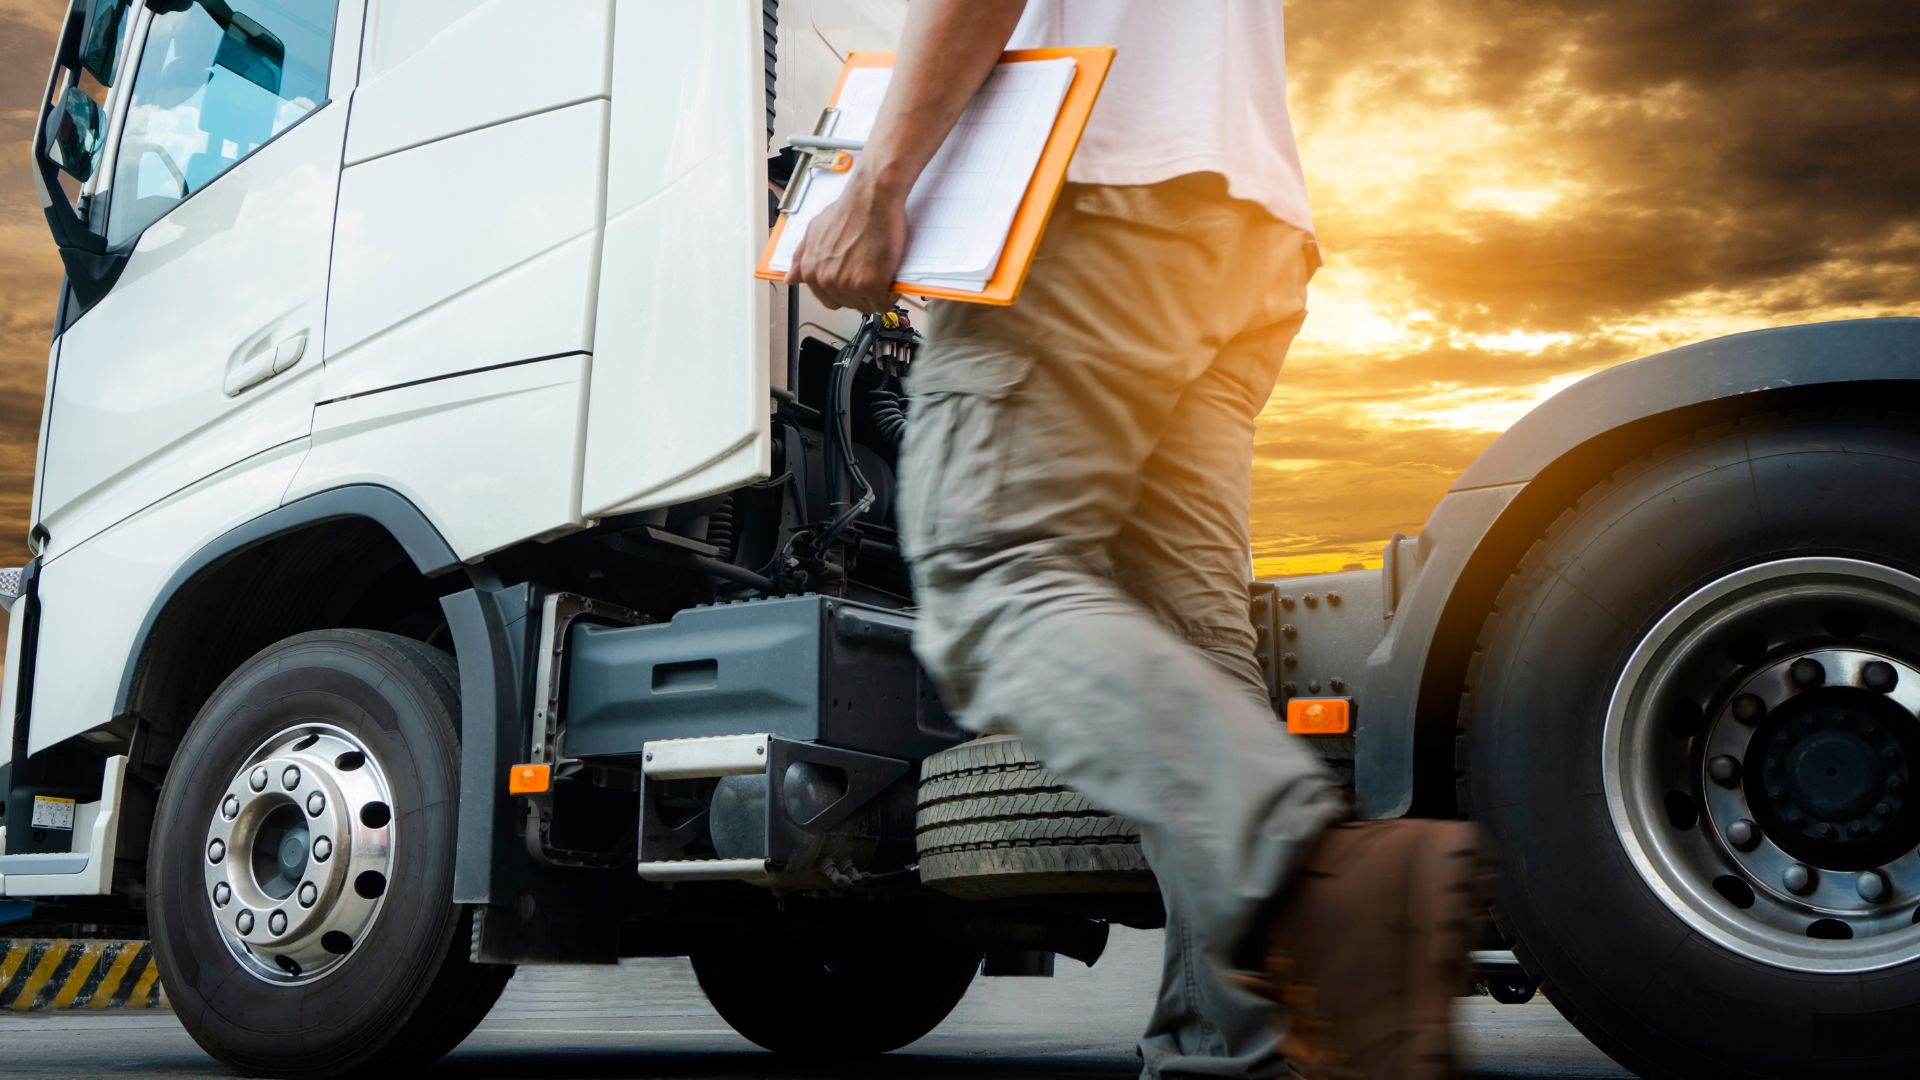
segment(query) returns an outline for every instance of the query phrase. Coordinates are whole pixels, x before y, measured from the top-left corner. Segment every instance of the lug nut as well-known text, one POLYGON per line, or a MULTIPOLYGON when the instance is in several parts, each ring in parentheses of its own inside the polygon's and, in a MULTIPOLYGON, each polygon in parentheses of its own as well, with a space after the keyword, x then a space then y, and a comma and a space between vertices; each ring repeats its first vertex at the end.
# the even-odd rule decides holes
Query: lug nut
POLYGON ((1790 808, 1784 812, 1783 817, 1789 824, 1798 825, 1804 820, 1804 816, 1802 812, 1796 808, 1790 808))
POLYGON ((222 814, 226 819, 231 820, 237 817, 240 807, 237 796, 229 795, 222 803, 222 814))
POLYGON ((1788 673, 1794 684, 1803 689, 1823 685, 1826 675, 1823 665, 1818 661, 1810 657, 1803 657, 1793 662, 1788 673))
POLYGON ((1887 803, 1883 802, 1875 805, 1874 812, 1876 816, 1884 818, 1891 816, 1891 806, 1887 803))
POLYGON ((289 766, 283 771, 282 778, 283 786, 288 790, 292 790, 298 787, 301 779, 300 770, 295 766, 289 766))
POLYGON ((325 799, 322 793, 316 791, 310 794, 306 804, 308 812, 311 816, 318 816, 324 812, 326 803, 325 799))
POLYGON ((236 917, 236 926, 240 933, 244 935, 249 934, 253 931, 255 923, 255 915, 249 910, 241 910, 236 917))
POLYGON ((1897 792, 1904 788, 1904 778, 1896 774, 1888 777, 1885 783, 1887 790, 1897 792))
POLYGON ((312 907, 317 901, 317 886, 312 882, 305 882, 300 888, 298 895, 301 906, 312 907))
POLYGON ((275 911, 270 915, 268 924, 270 932, 275 935, 283 934, 287 927, 288 919, 283 911, 275 911))
POLYGON ((1789 866, 1783 873, 1783 883, 1788 890, 1797 894, 1804 894, 1812 890, 1815 880, 1815 871, 1803 864, 1796 863, 1789 866))
POLYGON ((1856 820, 1848 824, 1847 828, 1849 835, 1857 838, 1864 835, 1867 831, 1866 825, 1862 822, 1856 820))
POLYGON ((1712 779, 1724 785, 1731 784, 1737 780, 1740 772, 1740 764, 1737 759, 1729 755, 1719 755, 1712 758, 1708 763, 1708 772, 1712 779))
POLYGON ((214 839, 209 843, 207 851, 209 862, 217 864, 223 860, 226 853, 226 845, 222 840, 214 839))
POLYGON ((313 857, 317 861, 324 862, 329 858, 332 850, 332 844, 329 838, 324 835, 315 839, 312 846, 313 857))
POLYGON ((1891 691, 1898 681, 1898 674, 1891 664, 1881 661, 1871 661, 1862 670, 1863 681, 1869 689, 1883 693, 1891 691))
POLYGON ((264 790, 269 781, 269 775, 266 767, 261 767, 254 770, 249 779, 250 788, 257 792, 264 790))
POLYGON ((1885 898, 1890 891, 1887 880, 1878 872, 1869 870, 1859 874, 1856 880, 1856 888, 1861 898, 1868 902, 1877 902, 1885 898))
POLYGON ((1755 694, 1742 694, 1733 701, 1733 716, 1742 723, 1752 725, 1758 722, 1765 712, 1765 702, 1755 694))
POLYGON ((224 907, 231 901, 231 887, 225 882, 219 882, 213 890, 213 898, 216 906, 224 907))
POLYGON ((1785 798, 1785 791, 1784 787, 1777 784, 1767 787, 1767 793, 1769 797, 1775 800, 1779 800, 1785 798))
POLYGON ((1886 761, 1893 761, 1898 758, 1899 752, 1897 748, 1891 746, 1882 748, 1881 755, 1882 759, 1886 761))
POLYGON ((1815 825, 1813 831, 1815 836, 1820 839, 1830 839, 1833 833, 1832 825, 1822 822, 1815 825))
POLYGON ((1729 826, 1726 835, 1729 842, 1741 850, 1751 849, 1757 842, 1759 834, 1754 822, 1747 819, 1742 819, 1734 822, 1729 826))

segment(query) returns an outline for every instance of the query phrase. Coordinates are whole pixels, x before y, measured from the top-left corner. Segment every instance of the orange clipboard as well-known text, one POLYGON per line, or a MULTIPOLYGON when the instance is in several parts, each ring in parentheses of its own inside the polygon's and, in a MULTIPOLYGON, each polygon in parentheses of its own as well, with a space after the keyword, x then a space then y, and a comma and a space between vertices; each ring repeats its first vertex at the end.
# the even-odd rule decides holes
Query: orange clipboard
MULTIPOLYGON (((1031 180, 1016 213, 995 271, 980 293, 896 280, 892 289, 899 294, 1005 306, 1013 304, 1019 294, 1065 179, 1068 168, 1116 52, 1112 46, 1009 50, 1001 55, 1000 63, 1075 58, 1075 72, 1031 180)), ((896 54, 888 52, 850 52, 829 103, 837 102, 849 72, 856 67, 893 67, 896 54)), ((771 268, 771 259, 788 220, 784 214, 775 223, 754 274, 756 278, 785 282, 785 273, 771 268)))

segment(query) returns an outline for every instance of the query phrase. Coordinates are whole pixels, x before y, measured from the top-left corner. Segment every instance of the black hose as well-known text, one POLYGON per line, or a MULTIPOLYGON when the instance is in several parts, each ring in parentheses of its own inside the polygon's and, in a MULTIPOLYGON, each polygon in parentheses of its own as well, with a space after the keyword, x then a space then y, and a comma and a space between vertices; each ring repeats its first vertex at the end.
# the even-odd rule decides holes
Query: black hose
POLYGON ((734 553, 735 533, 735 498, 729 494, 720 505, 709 514, 706 531, 706 543, 716 549, 720 560, 731 562, 734 553))
POLYGON ((777 585, 769 578, 729 562, 725 562, 703 556, 695 555, 691 559, 699 569, 710 575, 750 586, 770 596, 780 591, 777 585))
POLYGON ((904 395, 882 388, 869 391, 869 406, 871 418, 880 437, 886 441, 896 453, 902 448, 907 427, 907 404, 904 395))

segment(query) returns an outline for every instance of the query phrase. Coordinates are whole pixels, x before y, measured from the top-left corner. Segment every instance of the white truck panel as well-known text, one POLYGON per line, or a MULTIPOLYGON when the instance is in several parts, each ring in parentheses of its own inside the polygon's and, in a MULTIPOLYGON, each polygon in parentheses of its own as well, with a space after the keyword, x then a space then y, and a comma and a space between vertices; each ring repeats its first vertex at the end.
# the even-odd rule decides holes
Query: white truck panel
MULTIPOLYGON (((43 397, 42 422, 38 431, 35 462, 35 469, 30 498, 30 522, 38 524, 41 520, 42 498, 47 462, 46 456, 49 426, 44 419, 51 415, 54 375, 60 351, 60 338, 56 337, 50 346, 43 397)), ((11 707, 9 703, 8 708, 10 715, 11 707)))
MULTIPOLYGON (((609 42, 614 18, 609 0, 373 0, 367 14, 361 78, 345 157, 348 165, 450 136, 567 105, 609 96, 609 42)), ((556 166, 566 157, 551 146, 541 157, 556 166)))
POLYGON ((417 384, 323 405, 315 410, 313 448, 286 495, 289 500, 348 484, 371 483, 390 487, 416 504, 461 559, 472 560, 514 543, 581 525, 578 506, 580 448, 589 362, 582 353, 417 384))
POLYGON ((31 754, 110 721, 123 667, 132 653, 134 639, 156 596, 178 568, 215 537, 277 506, 308 444, 304 438, 262 452, 168 497, 43 565, 37 589, 41 604, 28 749, 31 754))
POLYGON ((583 508, 589 517, 661 505, 764 478, 770 470, 767 289, 751 273, 767 236, 762 5, 754 0, 622 5, 614 34, 614 112, 610 129, 605 231, 587 432, 583 508))
POLYGON ((4 669, 0 669, 0 766, 10 762, 13 743, 13 728, 18 692, 18 680, 21 659, 23 619, 18 616, 22 608, 16 606, 16 614, 5 617, 7 630, 4 657, 4 669))
POLYGON ((326 360, 324 400, 530 358, 591 351, 608 104, 596 100, 492 126, 350 167, 342 175, 328 320, 330 350, 326 360))
POLYGON ((113 291, 63 334, 49 407, 39 518, 52 534, 46 557, 54 559, 170 492, 178 491, 261 450, 307 435, 317 388, 339 159, 348 116, 344 101, 314 112, 147 228, 113 291), (292 368, 234 395, 223 390, 223 375, 261 352, 305 336, 304 354, 292 368))

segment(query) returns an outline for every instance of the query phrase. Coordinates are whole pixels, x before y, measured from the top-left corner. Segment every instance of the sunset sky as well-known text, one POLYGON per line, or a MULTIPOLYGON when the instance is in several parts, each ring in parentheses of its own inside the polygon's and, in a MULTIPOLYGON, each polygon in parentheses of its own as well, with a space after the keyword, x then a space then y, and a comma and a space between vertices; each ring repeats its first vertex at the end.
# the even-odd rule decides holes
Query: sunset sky
MULTIPOLYGON (((1327 265, 1314 284, 1310 317, 1260 426, 1253 528, 1258 570, 1266 574, 1378 564, 1380 544, 1395 530, 1414 532, 1453 477, 1500 431, 1537 402, 1592 371, 1690 341, 1764 326, 1915 311, 1920 285, 1920 5, 1907 0, 1829 0, 1793 3, 1651 0, 1299 0, 1286 4, 1292 103, 1327 265)), ((28 137, 63 1, 0 0, 0 566, 24 559, 32 464, 59 271, 29 179, 28 137)))

